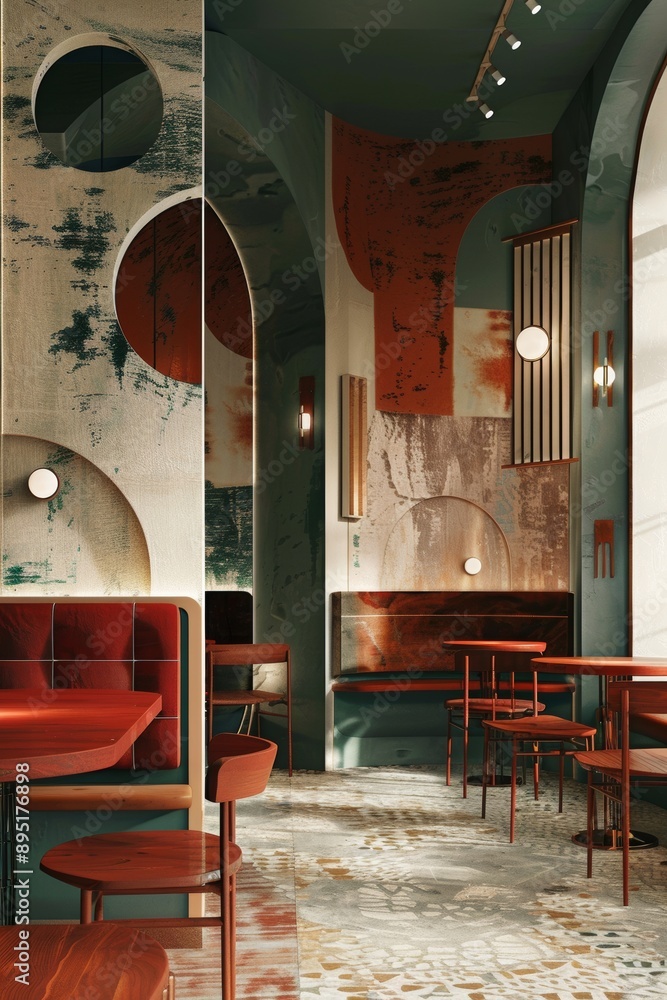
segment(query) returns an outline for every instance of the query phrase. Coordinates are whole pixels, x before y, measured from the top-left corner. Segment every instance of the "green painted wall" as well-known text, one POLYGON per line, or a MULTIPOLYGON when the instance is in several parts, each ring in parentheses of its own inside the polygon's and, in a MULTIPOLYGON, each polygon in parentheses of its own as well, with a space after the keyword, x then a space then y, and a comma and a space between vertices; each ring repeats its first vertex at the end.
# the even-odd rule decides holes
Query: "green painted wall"
MULTIPOLYGON (((324 763, 324 438, 323 415, 324 357, 324 313, 321 278, 326 252, 324 236, 324 113, 224 35, 209 31, 206 42, 207 62, 206 77, 207 117, 205 191, 233 238, 244 267, 252 298, 255 333, 255 485, 253 493, 253 587, 256 641, 287 642, 292 646, 294 710, 293 721, 295 767, 320 769, 324 763), (299 378, 315 376, 315 448, 311 451, 298 448, 297 425, 299 378)), ((283 738, 278 764, 285 767, 283 738)), ((269 722, 262 731, 272 736, 269 722)))

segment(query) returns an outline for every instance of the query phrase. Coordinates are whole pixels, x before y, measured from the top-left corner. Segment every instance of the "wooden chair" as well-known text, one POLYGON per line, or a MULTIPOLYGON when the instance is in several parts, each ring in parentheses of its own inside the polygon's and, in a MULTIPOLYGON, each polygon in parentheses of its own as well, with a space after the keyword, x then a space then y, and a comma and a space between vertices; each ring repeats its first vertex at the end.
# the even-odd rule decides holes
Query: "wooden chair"
POLYGON ((652 713, 667 710, 667 681, 616 681, 609 684, 607 691, 607 706, 612 713, 620 713, 620 749, 605 749, 575 754, 575 759, 588 773, 587 818, 587 877, 592 877, 592 867, 596 805, 596 795, 600 794, 612 803, 617 813, 613 826, 622 851, 623 905, 629 905, 629 857, 631 837, 631 788, 638 785, 667 785, 667 747, 630 749, 630 718, 631 714, 652 713))
POLYGON ((453 641, 444 644, 455 649, 456 660, 463 673, 463 697, 445 700, 447 716, 446 761, 446 784, 451 785, 451 767, 453 731, 461 732, 463 739, 463 797, 467 798, 468 772, 468 754, 470 725, 474 720, 513 718, 543 711, 545 706, 534 698, 530 700, 517 697, 514 682, 515 670, 519 670, 519 658, 522 654, 532 656, 543 653, 546 647, 544 642, 501 640, 496 641, 480 640, 460 643, 453 641), (470 696, 471 689, 479 691, 481 696, 470 696), (477 682, 471 681, 471 674, 477 674, 477 682), (520 644, 522 648, 518 654, 515 647, 520 644))
POLYGON ((515 719, 482 720, 485 733, 483 778, 482 785, 482 818, 486 817, 486 799, 487 785, 492 784, 498 750, 502 753, 506 744, 510 745, 511 766, 510 779, 510 843, 514 843, 515 827, 517 775, 517 763, 519 758, 531 757, 533 761, 533 784, 535 801, 539 799, 539 761, 544 757, 558 756, 559 760, 559 814, 563 807, 564 757, 572 757, 581 749, 589 750, 593 748, 597 728, 556 716, 536 713, 532 716, 515 719))
POLYGON ((288 773, 292 775, 291 651, 289 645, 264 643, 236 644, 224 644, 206 643, 206 704, 208 735, 209 742, 213 735, 213 714, 216 706, 233 707, 243 707, 243 715, 237 731, 250 733, 255 719, 257 720, 257 735, 261 735, 261 716, 273 716, 286 719, 288 762, 288 773), (263 689, 255 686, 254 667, 266 663, 284 663, 286 688, 284 692, 263 689), (229 683, 219 687, 220 675, 218 668, 226 668, 229 675, 229 683), (272 710, 273 705, 282 705, 285 709, 278 712, 272 710))
POLYGON ((18 926, 0 927, 0 978, 3 1000, 23 1000, 27 998, 59 998, 94 997, 98 1000, 171 1000, 175 997, 173 976, 169 974, 168 959, 164 948, 142 931, 109 923, 88 926, 74 925, 38 925, 31 923, 28 931, 18 926), (26 934, 29 943, 25 948, 25 969, 21 969, 22 946, 26 946, 26 934), (22 980, 16 980, 21 975, 27 976, 22 980))
POLYGON ((103 920, 103 899, 105 895, 190 893, 213 893, 220 896, 220 916, 131 919, 132 926, 221 926, 222 999, 233 1000, 235 993, 235 876, 241 865, 242 853, 235 841, 235 800, 260 794, 265 788, 278 750, 275 743, 253 736, 223 733, 215 736, 209 745, 206 795, 209 800, 220 803, 220 836, 192 830, 136 831, 95 835, 64 843, 46 852, 39 866, 44 872, 81 890, 81 924, 103 920))

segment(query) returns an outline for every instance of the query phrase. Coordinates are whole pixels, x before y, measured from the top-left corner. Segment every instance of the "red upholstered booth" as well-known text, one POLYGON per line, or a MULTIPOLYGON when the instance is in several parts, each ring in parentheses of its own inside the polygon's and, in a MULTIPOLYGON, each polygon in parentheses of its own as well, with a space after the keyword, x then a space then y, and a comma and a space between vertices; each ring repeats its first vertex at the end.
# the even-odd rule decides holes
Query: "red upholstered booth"
POLYGON ((0 688, 44 688, 46 697, 50 688, 83 688, 150 691, 162 694, 162 711, 119 762, 117 768, 173 769, 180 765, 180 612, 176 604, 131 602, 72 602, 0 602, 0 688))

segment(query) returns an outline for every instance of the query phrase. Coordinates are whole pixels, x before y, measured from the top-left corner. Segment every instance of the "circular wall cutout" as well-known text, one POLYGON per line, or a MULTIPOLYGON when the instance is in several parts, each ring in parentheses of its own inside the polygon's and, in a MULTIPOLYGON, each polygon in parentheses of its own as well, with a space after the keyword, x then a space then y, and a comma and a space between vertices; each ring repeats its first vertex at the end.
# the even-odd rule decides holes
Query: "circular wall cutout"
POLYGON ((550 344, 549 337, 545 329, 536 325, 531 325, 522 329, 518 335, 516 341, 516 347, 517 351, 522 358, 527 361, 534 361, 539 360, 547 354, 550 344))
POLYGON ((142 55, 122 41, 96 33, 79 36, 54 50, 43 63, 33 85, 33 112, 35 123, 44 144, 62 163, 85 171, 102 172, 117 170, 138 160, 155 142, 161 126, 163 114, 162 92, 156 75, 142 55))
POLYGON ((123 334, 140 357, 155 370, 174 379, 192 384, 200 384, 202 377, 202 341, 201 286, 202 249, 201 198, 193 198, 170 203, 161 210, 152 210, 123 248, 116 275, 114 288, 116 315, 123 334))

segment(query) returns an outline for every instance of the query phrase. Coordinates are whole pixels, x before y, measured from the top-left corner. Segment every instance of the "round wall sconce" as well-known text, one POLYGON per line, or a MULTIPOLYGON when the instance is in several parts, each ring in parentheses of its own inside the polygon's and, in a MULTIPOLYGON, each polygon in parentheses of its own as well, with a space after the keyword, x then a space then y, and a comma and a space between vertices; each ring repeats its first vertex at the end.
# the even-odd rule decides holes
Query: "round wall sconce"
POLYGON ((476 575, 481 571, 482 567, 482 563, 477 557, 471 557, 465 560, 464 569, 467 574, 472 575, 476 575))
POLYGON ((32 495, 40 499, 50 499, 58 493, 59 485, 59 480, 57 476, 52 470, 45 468, 41 468, 32 472, 28 480, 28 488, 32 495))
POLYGON ((547 354, 550 346, 550 342, 549 337, 545 329, 536 325, 532 325, 523 328, 518 335, 516 341, 516 349, 519 354, 524 360, 532 362, 539 360, 547 354))

